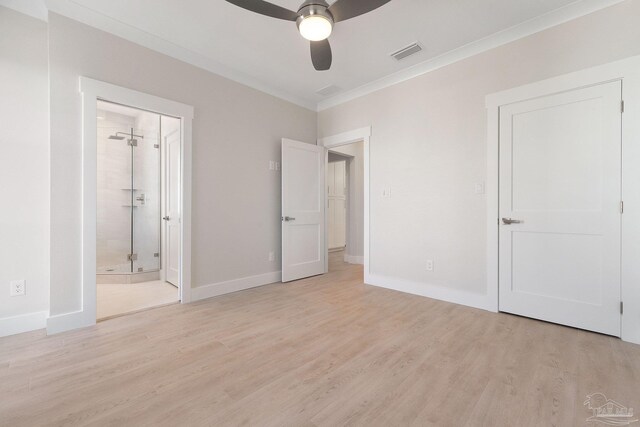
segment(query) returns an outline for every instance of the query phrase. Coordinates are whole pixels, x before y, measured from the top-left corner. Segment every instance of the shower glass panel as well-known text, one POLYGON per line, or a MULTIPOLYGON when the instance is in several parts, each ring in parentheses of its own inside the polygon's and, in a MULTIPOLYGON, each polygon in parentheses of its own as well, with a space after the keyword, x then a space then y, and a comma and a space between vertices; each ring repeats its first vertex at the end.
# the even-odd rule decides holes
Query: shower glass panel
POLYGON ((98 101, 97 139, 98 147, 97 170, 97 274, 130 274, 159 271, 160 265, 160 153, 159 145, 160 125, 160 115, 102 101, 98 101))
POLYGON ((133 147, 132 161, 133 173, 133 231, 132 235, 133 245, 133 252, 136 256, 132 263, 133 272, 155 271, 160 269, 160 170, 160 151, 159 146, 160 124, 160 115, 146 112, 142 112, 138 118, 139 129, 144 130, 144 139, 139 140, 137 146, 133 147))

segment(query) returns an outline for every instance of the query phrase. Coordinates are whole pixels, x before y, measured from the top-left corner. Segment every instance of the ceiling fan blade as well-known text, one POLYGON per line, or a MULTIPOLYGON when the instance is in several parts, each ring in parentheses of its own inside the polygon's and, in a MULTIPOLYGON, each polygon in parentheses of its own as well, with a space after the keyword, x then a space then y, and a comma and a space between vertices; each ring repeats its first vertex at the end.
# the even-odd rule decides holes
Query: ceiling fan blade
POLYGON ((330 6, 328 10, 332 15, 334 19, 334 22, 344 21, 369 12, 378 8, 389 2, 391 0, 338 0, 330 6))
POLYGON ((291 21, 296 21, 299 15, 297 13, 287 9, 262 0, 226 0, 227 2, 253 12, 271 17, 291 21))
POLYGON ((311 56, 314 67, 317 71, 322 71, 329 70, 331 66, 332 62, 332 53, 329 41, 326 39, 321 41, 311 41, 311 56))

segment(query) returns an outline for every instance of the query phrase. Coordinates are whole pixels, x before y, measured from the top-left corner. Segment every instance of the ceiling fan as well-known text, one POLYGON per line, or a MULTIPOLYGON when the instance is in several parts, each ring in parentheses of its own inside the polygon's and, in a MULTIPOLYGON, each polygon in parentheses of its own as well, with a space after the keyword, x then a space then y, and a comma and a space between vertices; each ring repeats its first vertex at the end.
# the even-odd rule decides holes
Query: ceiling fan
POLYGON ((296 12, 262 0, 226 0, 227 2, 248 10, 271 17, 296 22, 300 34, 311 43, 311 57, 315 70, 322 71, 330 69, 332 61, 332 53, 328 38, 331 34, 334 24, 369 12, 389 2, 391 0, 338 0, 330 5, 324 0, 306 0, 296 12))

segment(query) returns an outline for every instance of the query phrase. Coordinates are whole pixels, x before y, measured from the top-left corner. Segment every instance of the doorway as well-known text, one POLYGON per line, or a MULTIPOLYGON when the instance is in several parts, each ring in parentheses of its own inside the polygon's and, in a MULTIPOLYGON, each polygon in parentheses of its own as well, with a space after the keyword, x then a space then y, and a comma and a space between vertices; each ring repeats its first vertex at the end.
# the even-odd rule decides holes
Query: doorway
POLYGON ((356 141, 349 144, 329 149, 327 156, 327 190, 326 199, 327 223, 328 271, 334 271, 342 269, 348 264, 363 264, 364 256, 364 141, 356 141))
POLYGON ((150 308, 179 302, 180 226, 180 119, 102 100, 97 100, 97 196, 96 251, 97 320, 102 320, 150 308))

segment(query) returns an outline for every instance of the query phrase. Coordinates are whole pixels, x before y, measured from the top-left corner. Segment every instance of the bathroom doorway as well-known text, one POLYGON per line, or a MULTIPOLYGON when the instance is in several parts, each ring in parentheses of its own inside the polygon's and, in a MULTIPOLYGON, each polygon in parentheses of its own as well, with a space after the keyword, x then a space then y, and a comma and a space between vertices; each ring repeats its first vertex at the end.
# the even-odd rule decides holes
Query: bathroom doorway
POLYGON ((100 100, 97 105, 97 205, 96 250, 97 318, 102 320, 155 307, 179 302, 180 252, 180 220, 181 160, 180 119, 100 100))

